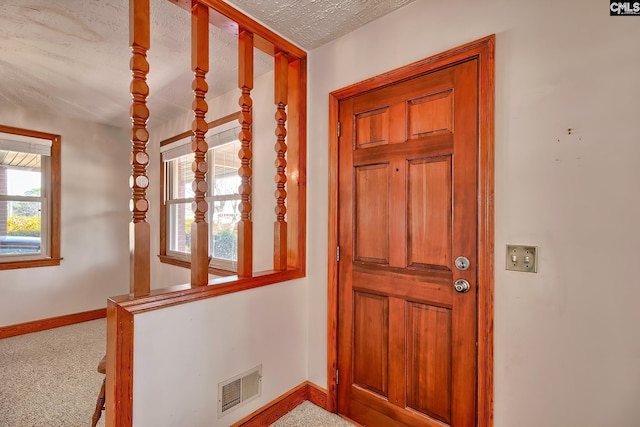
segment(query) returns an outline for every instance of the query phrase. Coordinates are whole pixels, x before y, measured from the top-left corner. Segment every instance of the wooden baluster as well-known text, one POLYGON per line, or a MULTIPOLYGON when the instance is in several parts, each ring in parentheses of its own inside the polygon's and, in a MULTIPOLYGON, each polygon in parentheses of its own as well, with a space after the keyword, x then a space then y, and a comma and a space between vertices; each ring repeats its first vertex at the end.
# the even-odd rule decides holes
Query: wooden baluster
POLYGON ((208 284, 208 259, 209 249, 208 238, 209 230, 205 217, 208 207, 205 197, 208 187, 206 176, 207 169, 206 156, 208 145, 204 138, 209 127, 205 118, 208 108, 205 98, 208 88, 205 76, 209 69, 209 36, 208 32, 209 20, 209 12, 207 6, 196 3, 192 9, 192 69, 195 75, 192 85, 195 97, 192 106, 195 116, 192 125, 193 136, 192 147, 195 157, 192 167, 194 174, 194 180, 192 184, 195 200, 192 207, 195 217, 191 227, 191 286, 202 286, 208 284))
POLYGON ((301 99, 301 93, 306 86, 305 74, 306 66, 304 60, 292 60, 289 55, 288 77, 287 110, 288 119, 286 128, 287 134, 286 170, 287 174, 286 220, 287 224, 287 258, 288 268, 296 268, 304 265, 306 240, 304 229, 301 225, 305 223, 305 185, 306 179, 305 168, 306 148, 305 139, 306 109, 306 99, 301 99))
POLYGON ((252 263, 252 245, 251 194, 252 190, 251 183, 252 170, 251 166, 252 150, 251 146, 252 138, 251 128, 252 120, 252 100, 250 94, 253 84, 253 34, 243 29, 239 35, 238 86, 242 93, 239 100, 241 111, 239 118, 241 129, 238 137, 241 143, 241 147, 238 154, 241 164, 238 172, 241 179, 239 190, 241 201, 239 207, 241 218, 238 224, 238 256, 237 273, 238 277, 251 277, 253 268, 252 263))
POLYGON ((149 159, 146 149, 149 138, 149 134, 146 128, 149 112, 146 104, 149 88, 146 81, 146 77, 149 71, 149 65, 146 57, 150 44, 150 21, 149 0, 130 0, 130 44, 132 51, 130 66, 132 73, 132 80, 130 87, 132 102, 130 112, 132 123, 131 137, 132 149, 130 160, 132 167, 132 175, 130 179, 130 186, 132 190, 132 199, 130 203, 130 209, 132 213, 132 221, 130 225, 130 293, 134 296, 147 295, 150 291, 150 226, 146 219, 149 204, 146 198, 146 192, 149 182, 146 172, 149 159))
POLYGON ((288 59, 285 53, 279 52, 275 54, 275 64, 274 101, 277 107, 275 117, 277 124, 275 133, 277 138, 274 148, 276 152, 276 158, 275 162, 276 172, 274 179, 276 184, 276 190, 274 194, 276 199, 276 206, 275 208, 276 220, 274 224, 274 270, 278 270, 282 271, 287 269, 287 224, 285 220, 285 215, 287 210, 285 205, 287 193, 286 194, 285 185, 287 180, 286 171, 287 162, 285 156, 287 149, 285 138, 287 133, 285 124, 287 117, 285 109, 287 104, 288 86, 288 59))

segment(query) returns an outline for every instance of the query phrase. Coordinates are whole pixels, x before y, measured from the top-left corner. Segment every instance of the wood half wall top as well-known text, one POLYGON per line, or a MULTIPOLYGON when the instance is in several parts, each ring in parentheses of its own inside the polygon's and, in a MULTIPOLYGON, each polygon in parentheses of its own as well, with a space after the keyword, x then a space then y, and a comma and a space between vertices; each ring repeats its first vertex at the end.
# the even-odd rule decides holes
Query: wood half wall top
POLYGON ((254 43, 255 47, 268 54, 274 56, 276 52, 287 52, 290 61, 306 57, 306 52, 261 24, 253 20, 234 8, 230 5, 221 0, 168 0, 186 10, 191 11, 193 2, 208 6, 211 11, 209 18, 211 24, 227 32, 236 36, 243 30, 253 33, 255 38, 254 43))

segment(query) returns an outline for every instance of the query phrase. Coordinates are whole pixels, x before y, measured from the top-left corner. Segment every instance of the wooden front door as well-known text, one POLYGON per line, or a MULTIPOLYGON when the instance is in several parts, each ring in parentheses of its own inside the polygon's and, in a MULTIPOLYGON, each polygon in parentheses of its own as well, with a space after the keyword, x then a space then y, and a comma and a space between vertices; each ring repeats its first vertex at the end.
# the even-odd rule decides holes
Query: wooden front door
POLYGON ((339 104, 338 240, 340 256, 338 272, 338 411, 365 426, 439 426, 470 427, 476 425, 477 337, 476 314, 477 278, 478 59, 473 59, 463 63, 341 100, 339 104), (454 282, 465 279, 471 287, 467 292, 456 292, 454 282), (455 259, 462 256, 469 260, 467 270, 455 268, 455 259))

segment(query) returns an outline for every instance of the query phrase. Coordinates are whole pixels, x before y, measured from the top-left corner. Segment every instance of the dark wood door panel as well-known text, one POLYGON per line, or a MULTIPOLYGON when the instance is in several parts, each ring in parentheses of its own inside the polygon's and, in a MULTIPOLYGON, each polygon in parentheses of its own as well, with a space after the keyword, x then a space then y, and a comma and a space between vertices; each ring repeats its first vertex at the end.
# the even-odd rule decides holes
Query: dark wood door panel
POLYGON ((452 266, 452 156, 442 156, 440 157, 423 158, 408 161, 407 195, 407 230, 408 266, 416 268, 431 268, 442 269, 450 271, 452 266))
POLYGON ((388 105, 374 110, 359 113, 354 115, 355 145, 356 149, 368 148, 376 146, 389 144, 389 115, 390 113, 388 105))
POLYGON ((434 132, 453 133, 453 89, 448 89, 441 92, 431 93, 407 101, 407 139, 415 139, 434 132))
POLYGON ((339 116, 343 127, 339 150, 339 240, 341 255, 339 273, 339 410, 355 420, 369 426, 437 426, 472 427, 475 421, 476 356, 475 296, 477 161, 477 75, 476 64, 472 61, 360 95, 341 103, 339 116), (463 277, 472 284, 472 291, 462 295, 453 291, 453 281, 463 277), (455 270, 453 260, 461 254, 471 259, 472 267, 466 271, 455 270))
POLYGON ((353 289, 357 291, 368 292, 408 300, 433 304, 438 306, 451 308, 453 303, 453 287, 449 284, 445 285, 428 282, 428 278, 422 277, 420 281, 411 279, 418 277, 405 276, 394 274, 377 274, 354 272, 353 277, 354 284, 353 289))
POLYGON ((413 427, 413 426, 402 422, 398 419, 394 418, 393 412, 388 415, 376 410, 366 404, 362 403, 358 400, 354 399, 350 404, 350 413, 347 415, 352 419, 357 419, 359 425, 364 426, 404 427, 413 427))
POLYGON ((389 366, 388 362, 389 348, 389 302, 387 297, 359 291, 354 291, 354 315, 353 360, 354 384, 372 391, 384 397, 388 396, 388 376, 389 366))
POLYGON ((351 391, 353 401, 352 416, 360 423, 369 427, 387 427, 391 426, 406 427, 449 427, 450 425, 424 415, 407 407, 400 407, 376 395, 354 385, 351 391), (370 409, 375 407, 377 410, 370 409))
POLYGON ((451 308, 444 308, 410 301, 407 305, 407 362, 407 406, 415 410, 447 423, 451 422, 451 384, 452 374, 451 370, 452 352, 452 312, 451 308))
POLYGON ((391 266, 386 266, 375 264, 354 261, 352 264, 350 274, 361 273, 366 273, 384 276, 389 276, 389 280, 397 281, 398 280, 409 280, 440 285, 448 288, 452 288, 452 272, 434 269, 430 270, 408 268, 399 268, 391 266))
POLYGON ((390 200, 389 171, 390 167, 389 162, 371 165, 359 166, 354 169, 355 181, 354 208, 354 233, 355 247, 354 260, 371 262, 381 264, 389 264, 389 218, 390 200))
POLYGON ((356 166, 385 162, 389 159, 413 159, 415 156, 424 157, 448 155, 453 153, 453 136, 450 134, 430 134, 417 139, 401 144, 395 144, 388 146, 375 147, 357 150, 353 152, 353 165, 356 166))
POLYGON ((397 104, 405 105, 409 102, 448 91, 454 87, 454 80, 455 67, 414 78, 410 80, 373 91, 354 98, 353 105, 354 116, 355 115, 392 105, 397 104))
POLYGON ((358 143, 353 145, 357 148, 367 148, 372 145, 359 143, 364 135, 369 135, 371 120, 361 121, 361 117, 376 117, 375 134, 385 137, 374 139, 381 142, 375 145, 404 143, 410 140, 420 138, 433 133, 453 133, 454 114, 453 109, 453 72, 445 70, 437 74, 427 75, 361 96, 354 99, 354 111, 352 122, 358 143))

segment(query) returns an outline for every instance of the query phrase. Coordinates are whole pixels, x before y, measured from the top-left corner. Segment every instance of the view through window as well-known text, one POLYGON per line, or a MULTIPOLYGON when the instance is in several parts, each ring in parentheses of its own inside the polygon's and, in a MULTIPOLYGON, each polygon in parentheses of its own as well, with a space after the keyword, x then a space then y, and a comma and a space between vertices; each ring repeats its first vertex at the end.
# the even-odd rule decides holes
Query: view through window
POLYGON ((42 200, 41 196, 42 188, 41 180, 43 175, 40 170, 41 162, 41 156, 18 152, 0 151, 0 156, 25 159, 18 162, 25 165, 12 168, 0 165, 0 192, 4 200, 0 202, 0 243, 0 255, 9 255, 41 252, 42 216, 42 200))
MULTIPOLYGON (((237 223, 241 217, 238 208, 241 200, 238 188, 241 182, 238 172, 240 161, 237 155, 240 145, 238 138, 239 127, 235 121, 210 129, 206 138, 209 147, 206 160, 209 167, 207 174, 208 189, 206 199, 208 203, 209 245, 210 267, 231 271, 235 271, 237 267, 237 223)), ((161 149, 165 172, 164 176, 166 220, 166 242, 165 255, 180 259, 189 260, 191 249, 191 226, 194 216, 191 206, 194 200, 194 192, 192 188, 194 177, 192 166, 194 155, 191 151, 191 136, 163 145, 161 149)))
POLYGON ((0 264, 0 268, 13 261, 26 261, 52 257, 52 231, 52 217, 58 213, 53 211, 52 196, 54 192, 52 178, 52 159, 54 151, 58 151, 59 147, 52 146, 60 140, 54 135, 33 136, 38 132, 1 127, 0 132, 0 264), (8 132, 9 129, 17 133, 8 132))

